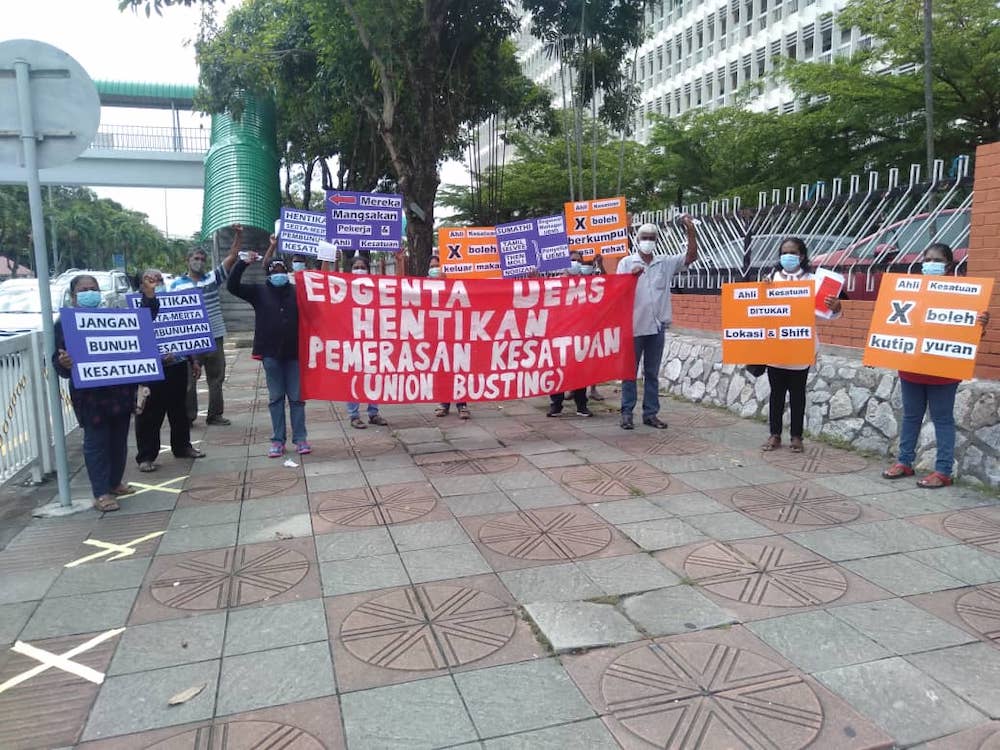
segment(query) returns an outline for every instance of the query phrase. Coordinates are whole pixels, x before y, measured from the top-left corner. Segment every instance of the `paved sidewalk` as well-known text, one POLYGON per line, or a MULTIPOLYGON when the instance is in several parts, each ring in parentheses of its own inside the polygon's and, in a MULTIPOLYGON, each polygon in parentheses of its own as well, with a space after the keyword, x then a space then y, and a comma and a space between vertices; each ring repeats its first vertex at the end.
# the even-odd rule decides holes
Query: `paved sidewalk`
MULTIPOLYGON (((1000 648, 1000 501, 964 488, 930 491, 878 478, 882 466, 849 452, 811 443, 804 454, 759 452, 764 427, 715 410, 664 401, 669 430, 620 431, 610 399, 592 418, 545 418, 545 400, 472 405, 472 421, 433 417, 433 405, 384 407, 389 428, 350 429, 342 405, 308 404, 312 454, 288 466, 265 457, 270 432, 263 375, 246 350, 237 351, 227 389, 228 428, 195 426, 208 458, 194 462, 164 456, 156 474, 128 473, 143 488, 116 513, 31 522, 0 553, 0 748, 206 748, 361 749, 370 748, 821 748, 924 747, 950 750, 1000 748, 1000 648)), ((73 479, 79 496, 89 494, 83 472, 73 479)))

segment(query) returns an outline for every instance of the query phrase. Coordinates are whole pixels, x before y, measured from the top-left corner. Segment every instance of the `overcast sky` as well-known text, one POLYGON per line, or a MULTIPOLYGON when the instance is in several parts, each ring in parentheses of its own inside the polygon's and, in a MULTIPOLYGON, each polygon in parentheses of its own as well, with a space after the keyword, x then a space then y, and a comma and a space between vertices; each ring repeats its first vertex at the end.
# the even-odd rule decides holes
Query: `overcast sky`
MULTIPOLYGON (((197 8, 176 7, 165 10, 162 16, 117 11, 118 0, 0 0, 0 40, 18 38, 36 39, 59 47, 75 58, 94 80, 118 80, 157 83, 197 84, 197 69, 192 41, 197 37, 200 13, 197 8)), ((127 189, 94 187, 97 193, 148 215, 152 223, 172 236, 187 237, 201 228, 202 190, 127 189)), ((102 125, 171 125, 169 112, 102 108, 102 125)), ((464 181, 462 166, 451 163, 444 171, 444 181, 464 181)), ((181 126, 198 126, 199 116, 190 113, 181 126)), ((228 0, 220 9, 220 15, 240 4, 240 0, 228 0)))

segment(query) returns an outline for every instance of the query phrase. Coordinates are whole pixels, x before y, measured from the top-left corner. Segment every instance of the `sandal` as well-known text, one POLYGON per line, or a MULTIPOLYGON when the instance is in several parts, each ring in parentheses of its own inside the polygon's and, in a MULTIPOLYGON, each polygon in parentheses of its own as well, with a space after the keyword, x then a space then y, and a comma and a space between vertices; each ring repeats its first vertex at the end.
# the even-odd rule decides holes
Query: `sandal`
POLYGON ((936 471, 935 471, 917 482, 917 486, 930 489, 937 489, 950 486, 954 483, 952 477, 948 476, 936 471))
POLYGON ((94 499, 93 507, 100 512, 111 512, 119 510, 120 506, 113 495, 107 494, 94 499))
POLYGON ((901 463, 897 463, 882 472, 882 477, 891 480, 913 476, 915 472, 913 468, 901 463))
POLYGON ((791 437, 790 442, 791 452, 796 453, 802 453, 804 448, 802 438, 800 437, 791 437))
POLYGON ((447 407, 440 406, 435 409, 434 415, 437 417, 444 417, 448 416, 450 409, 447 407))
POLYGON ((112 495, 119 497, 130 495, 136 493, 136 487, 126 483, 118 486, 111 490, 112 495))
POLYGON ((471 414, 467 406, 463 406, 458 408, 458 413, 459 419, 466 420, 471 419, 471 414))
POLYGON ((354 428, 359 429, 366 429, 367 426, 364 422, 360 417, 352 417, 350 421, 350 425, 354 428))
POLYGON ((781 447, 781 440, 780 436, 771 435, 766 442, 761 448, 761 450, 766 452, 775 450, 781 447))

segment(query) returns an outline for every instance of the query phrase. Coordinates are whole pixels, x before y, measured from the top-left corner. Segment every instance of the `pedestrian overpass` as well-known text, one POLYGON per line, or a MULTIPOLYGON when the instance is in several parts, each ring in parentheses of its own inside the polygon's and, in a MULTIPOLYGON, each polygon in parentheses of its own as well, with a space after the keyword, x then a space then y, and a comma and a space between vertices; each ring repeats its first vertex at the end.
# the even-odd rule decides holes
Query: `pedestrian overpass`
MULTIPOLYGON (((108 107, 170 111, 171 126, 101 125, 90 147, 72 162, 63 166, 39 170, 42 184, 76 186, 179 188, 202 189, 205 184, 205 157, 210 147, 210 128, 181 127, 180 113, 192 110, 196 86, 109 81, 96 81, 102 107, 108 107)), ((24 183, 23 170, 0 164, 0 184, 24 183)))

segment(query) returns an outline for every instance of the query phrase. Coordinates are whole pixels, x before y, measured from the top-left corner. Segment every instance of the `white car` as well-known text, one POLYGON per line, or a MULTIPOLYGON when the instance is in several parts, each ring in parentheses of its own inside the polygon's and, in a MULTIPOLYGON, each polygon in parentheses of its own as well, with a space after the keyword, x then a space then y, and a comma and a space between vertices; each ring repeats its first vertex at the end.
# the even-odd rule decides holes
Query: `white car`
MULTIPOLYGON (((41 306, 37 279, 11 279, 0 286, 0 337, 7 337, 42 329, 41 306)), ((69 306, 69 281, 56 280, 50 287, 54 319, 58 321, 59 307, 69 306)))

